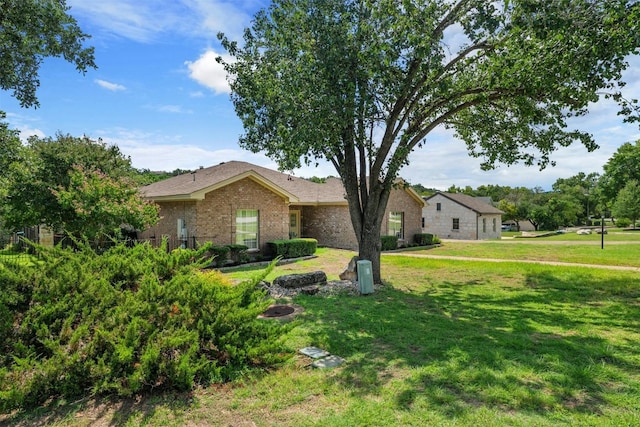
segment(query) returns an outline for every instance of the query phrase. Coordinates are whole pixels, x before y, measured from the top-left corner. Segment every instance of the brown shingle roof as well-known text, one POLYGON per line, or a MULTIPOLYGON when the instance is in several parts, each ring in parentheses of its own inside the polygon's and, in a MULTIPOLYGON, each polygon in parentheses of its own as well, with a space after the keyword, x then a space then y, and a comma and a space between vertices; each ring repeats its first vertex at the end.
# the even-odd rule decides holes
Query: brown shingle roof
POLYGON ((318 183, 241 161, 229 161, 210 167, 200 169, 194 172, 177 176, 142 187, 141 192, 147 198, 154 200, 178 200, 201 199, 208 192, 244 178, 252 179, 268 187, 294 203, 305 204, 346 204, 344 189, 340 180, 336 178, 328 178, 325 183, 318 183))
POLYGON ((441 195, 480 214, 503 214, 504 212, 500 210, 478 198, 464 194, 460 193, 453 193, 439 192, 435 194, 425 199, 425 200, 429 200, 437 195, 441 195))

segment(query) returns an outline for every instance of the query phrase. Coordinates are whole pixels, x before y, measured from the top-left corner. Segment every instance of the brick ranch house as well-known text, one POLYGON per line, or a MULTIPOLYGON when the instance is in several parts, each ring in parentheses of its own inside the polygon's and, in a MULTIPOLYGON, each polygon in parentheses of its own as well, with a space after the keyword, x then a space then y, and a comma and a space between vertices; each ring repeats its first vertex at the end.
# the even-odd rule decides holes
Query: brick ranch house
POLYGON ((442 238, 468 240, 474 240, 497 239, 501 238, 502 211, 481 199, 460 193, 452 193, 438 192, 424 199, 428 203, 423 209, 424 232, 433 234, 442 238))
MULTIPOLYGON (((357 250, 358 244, 351 222, 342 182, 337 178, 328 178, 325 183, 317 183, 242 161, 230 161, 174 177, 142 187, 141 192, 146 199, 154 201, 160 206, 160 218, 159 224, 139 234, 141 240, 158 240, 167 236, 171 248, 180 246, 191 247, 204 242, 212 242, 216 245, 231 244, 243 244, 249 247, 249 251, 266 253, 268 241, 298 237, 316 238, 320 246, 357 250)), ((424 201, 413 189, 392 189, 381 233, 383 235, 397 235, 400 240, 412 241, 414 234, 421 233, 421 220, 424 201)))

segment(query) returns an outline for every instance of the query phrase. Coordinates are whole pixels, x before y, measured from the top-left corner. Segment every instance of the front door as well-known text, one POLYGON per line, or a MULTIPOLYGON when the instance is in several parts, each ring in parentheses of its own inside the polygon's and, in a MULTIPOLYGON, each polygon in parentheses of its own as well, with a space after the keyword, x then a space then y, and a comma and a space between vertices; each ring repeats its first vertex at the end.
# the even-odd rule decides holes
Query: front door
POLYGON ((289 236, 290 239, 300 237, 300 211, 296 210, 291 210, 290 213, 289 236))

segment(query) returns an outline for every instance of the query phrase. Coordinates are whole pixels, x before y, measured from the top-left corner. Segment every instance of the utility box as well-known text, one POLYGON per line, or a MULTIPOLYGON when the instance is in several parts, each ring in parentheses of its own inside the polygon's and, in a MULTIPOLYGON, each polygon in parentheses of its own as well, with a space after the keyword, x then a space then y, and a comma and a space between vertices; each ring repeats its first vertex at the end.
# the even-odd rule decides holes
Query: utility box
POLYGON ((359 290, 361 294, 370 294, 374 292, 372 270, 372 266, 371 261, 367 260, 358 260, 357 263, 357 274, 358 278, 359 290))

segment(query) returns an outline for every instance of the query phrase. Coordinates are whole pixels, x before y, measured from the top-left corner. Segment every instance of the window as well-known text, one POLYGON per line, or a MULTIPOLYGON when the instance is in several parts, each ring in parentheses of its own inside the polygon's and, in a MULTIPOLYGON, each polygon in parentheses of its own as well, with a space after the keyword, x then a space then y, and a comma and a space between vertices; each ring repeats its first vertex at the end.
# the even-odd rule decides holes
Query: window
POLYGON ((421 220, 421 227, 424 228, 425 228, 425 217, 422 217, 421 220))
POLYGON ((436 203, 436 209, 437 211, 441 211, 441 203, 437 202, 439 203, 436 203))
POLYGON ((453 218, 452 223, 452 229, 455 231, 459 231, 460 227, 460 222, 459 218, 453 218))
POLYGON ((497 228, 496 227, 496 218, 493 218, 492 223, 492 231, 495 232, 496 232, 497 228))
POLYGON ((388 233, 390 235, 395 235, 399 239, 403 239, 403 212, 390 212, 389 216, 388 233))
POLYGON ((248 209, 240 209, 236 211, 236 244, 246 245, 249 249, 258 249, 258 235, 259 223, 258 210, 248 209))
POLYGON ((482 228, 483 233, 486 233, 486 230, 487 226, 486 228, 487 223, 486 218, 483 218, 482 221, 482 228))

